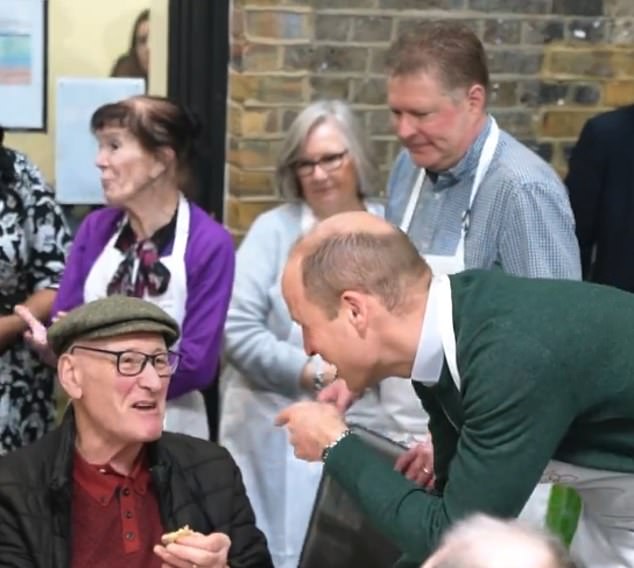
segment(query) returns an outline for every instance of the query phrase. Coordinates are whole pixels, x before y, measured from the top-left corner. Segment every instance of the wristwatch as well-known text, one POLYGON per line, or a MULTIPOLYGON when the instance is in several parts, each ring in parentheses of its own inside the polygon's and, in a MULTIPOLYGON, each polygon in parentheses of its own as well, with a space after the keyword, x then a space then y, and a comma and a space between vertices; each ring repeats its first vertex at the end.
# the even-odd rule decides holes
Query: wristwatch
POLYGON ((313 391, 318 394, 325 386, 325 372, 324 368, 323 361, 320 357, 316 357, 314 361, 315 373, 313 379, 313 391))

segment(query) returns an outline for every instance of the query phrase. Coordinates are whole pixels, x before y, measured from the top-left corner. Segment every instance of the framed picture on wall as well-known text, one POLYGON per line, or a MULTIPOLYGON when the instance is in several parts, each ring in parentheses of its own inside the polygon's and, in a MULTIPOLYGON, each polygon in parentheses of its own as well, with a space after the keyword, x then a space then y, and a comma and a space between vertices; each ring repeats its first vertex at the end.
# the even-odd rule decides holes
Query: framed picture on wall
POLYGON ((47 47, 47 0, 0 0, 0 123, 6 130, 25 130, 46 131, 47 47))

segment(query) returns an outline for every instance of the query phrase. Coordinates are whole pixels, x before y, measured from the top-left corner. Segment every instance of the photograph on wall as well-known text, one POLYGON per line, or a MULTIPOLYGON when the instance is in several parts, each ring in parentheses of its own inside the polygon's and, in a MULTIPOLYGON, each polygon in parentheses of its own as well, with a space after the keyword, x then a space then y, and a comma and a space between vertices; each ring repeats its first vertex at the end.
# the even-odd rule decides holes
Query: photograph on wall
POLYGON ((46 0, 0 0, 0 125, 9 130, 46 130, 46 0))

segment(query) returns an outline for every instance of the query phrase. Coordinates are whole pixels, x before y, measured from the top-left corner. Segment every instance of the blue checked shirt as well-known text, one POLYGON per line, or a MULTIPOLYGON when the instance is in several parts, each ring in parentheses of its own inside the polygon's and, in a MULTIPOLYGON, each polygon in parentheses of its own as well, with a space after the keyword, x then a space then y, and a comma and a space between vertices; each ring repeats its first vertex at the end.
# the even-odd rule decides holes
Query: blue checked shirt
MULTIPOLYGON (((505 132, 501 130, 499 142, 492 161, 483 179, 472 207, 469 228, 465 241, 465 268, 500 268, 506 272, 520 276, 575 279, 581 279, 580 254, 575 233, 574 220, 566 189, 554 170, 536 154, 505 132)), ((426 176, 408 233, 421 254, 454 255, 461 235, 461 218, 468 206, 471 189, 480 154, 491 125, 490 117, 481 133, 460 162, 448 171, 440 173, 435 182, 426 176)), ((388 183, 387 220, 400 226, 410 193, 420 171, 412 161, 407 150, 403 149, 398 156, 392 169, 388 183)))

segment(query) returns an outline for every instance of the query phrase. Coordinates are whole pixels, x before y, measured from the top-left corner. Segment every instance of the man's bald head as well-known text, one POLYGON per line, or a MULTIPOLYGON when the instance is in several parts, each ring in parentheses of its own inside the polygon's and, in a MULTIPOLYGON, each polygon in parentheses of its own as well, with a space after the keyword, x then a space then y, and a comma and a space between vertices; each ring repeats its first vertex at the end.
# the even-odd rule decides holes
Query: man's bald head
POLYGON ((523 525, 516 520, 504 521, 481 515, 476 515, 459 523, 448 532, 436 553, 421 568, 507 568, 511 566, 515 568, 574 568, 574 565, 561 543, 553 536, 543 531, 523 525))
POLYGON ((354 290, 376 296, 389 311, 395 310, 404 302, 413 283, 431 277, 429 268, 407 236, 397 228, 377 216, 364 212, 349 212, 332 216, 321 222, 295 245, 290 255, 284 278, 286 282, 291 271, 301 282, 305 296, 309 301, 322 307, 330 317, 335 317, 341 295, 345 290, 354 290))

